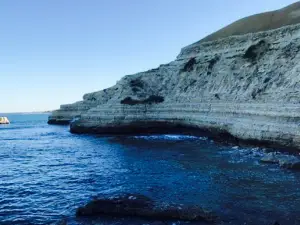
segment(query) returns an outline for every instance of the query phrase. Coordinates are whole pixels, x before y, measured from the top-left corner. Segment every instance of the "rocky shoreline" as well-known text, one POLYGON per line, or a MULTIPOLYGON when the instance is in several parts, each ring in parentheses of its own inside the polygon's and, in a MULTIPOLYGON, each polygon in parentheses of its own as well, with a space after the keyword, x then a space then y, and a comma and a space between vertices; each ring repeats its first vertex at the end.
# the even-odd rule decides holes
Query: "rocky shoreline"
POLYGON ((71 123, 70 130, 74 133, 118 134, 141 133, 169 133, 186 132, 190 129, 191 134, 198 128, 199 132, 207 131, 208 136, 214 134, 216 138, 222 137, 274 147, 281 147, 300 150, 300 105, 298 97, 300 93, 300 79, 298 75, 300 70, 300 41, 299 37, 300 29, 300 17, 295 14, 300 8, 300 4, 295 4, 280 11, 280 18, 283 22, 277 21, 276 25, 268 25, 268 30, 257 32, 256 28, 240 35, 235 32, 228 36, 207 41, 204 39, 182 49, 176 60, 148 71, 124 77, 114 86, 104 90, 84 95, 83 100, 73 104, 63 105, 49 117, 48 124, 66 124, 71 123))

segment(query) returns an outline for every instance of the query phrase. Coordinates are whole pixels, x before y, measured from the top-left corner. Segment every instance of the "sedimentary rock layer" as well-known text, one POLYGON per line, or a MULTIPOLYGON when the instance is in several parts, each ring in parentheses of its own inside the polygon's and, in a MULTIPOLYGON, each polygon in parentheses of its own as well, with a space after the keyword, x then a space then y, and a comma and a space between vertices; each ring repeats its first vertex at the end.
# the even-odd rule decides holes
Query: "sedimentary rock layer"
MULTIPOLYGON (((152 70, 124 77, 114 86, 98 92, 87 94, 83 97, 83 101, 68 105, 64 105, 49 118, 50 123, 68 122, 77 116, 76 120, 71 123, 71 131, 78 133, 137 133, 195 131, 206 132, 213 135, 217 134, 235 139, 257 141, 296 148, 300 149, 300 132, 299 128, 300 116, 299 94, 300 90, 300 25, 296 24, 271 30, 227 37, 210 41, 201 41, 186 47, 182 49, 176 60, 152 70)), ((282 14, 280 18, 285 21, 291 15, 296 16, 300 6, 296 4, 289 8, 287 15, 282 14)))

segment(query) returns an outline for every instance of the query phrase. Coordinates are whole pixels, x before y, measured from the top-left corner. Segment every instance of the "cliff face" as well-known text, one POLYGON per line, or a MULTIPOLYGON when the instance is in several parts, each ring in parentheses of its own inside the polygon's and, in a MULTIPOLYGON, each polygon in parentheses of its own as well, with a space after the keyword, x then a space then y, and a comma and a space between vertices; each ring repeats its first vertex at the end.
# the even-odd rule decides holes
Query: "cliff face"
MULTIPOLYGON (((266 31, 227 37, 211 41, 201 41, 186 47, 182 49, 176 60, 152 70, 125 77, 114 86, 104 90, 84 95, 83 101, 68 105, 63 105, 49 117, 49 123, 69 123, 74 117, 78 118, 71 123, 71 131, 78 133, 124 133, 159 132, 203 131, 210 134, 229 137, 235 139, 257 141, 296 148, 300 149, 300 130, 298 125, 300 121, 300 75, 300 25, 296 24, 266 31)), ((298 8, 293 5, 293 9, 287 14, 296 17, 298 8)))

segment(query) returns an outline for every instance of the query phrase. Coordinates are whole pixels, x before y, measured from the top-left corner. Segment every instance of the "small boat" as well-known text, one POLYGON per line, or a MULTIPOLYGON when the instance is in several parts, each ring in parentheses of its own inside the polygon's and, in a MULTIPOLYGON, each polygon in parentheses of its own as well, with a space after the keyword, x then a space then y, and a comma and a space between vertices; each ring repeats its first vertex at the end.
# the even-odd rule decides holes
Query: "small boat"
POLYGON ((0 117, 0 124, 10 124, 10 123, 7 117, 0 117))

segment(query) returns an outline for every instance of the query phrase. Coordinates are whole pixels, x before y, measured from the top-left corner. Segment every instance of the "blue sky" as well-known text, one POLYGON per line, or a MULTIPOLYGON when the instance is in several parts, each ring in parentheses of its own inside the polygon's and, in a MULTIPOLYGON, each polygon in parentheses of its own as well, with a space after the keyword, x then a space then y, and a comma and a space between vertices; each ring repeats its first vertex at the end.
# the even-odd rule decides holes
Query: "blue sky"
POLYGON ((293 0, 193 0, 186 1, 175 0, 63 0, 0 0, 0 78, 1 82, 0 93, 1 99, 0 112, 24 112, 57 109, 60 104, 71 103, 82 99, 84 93, 100 90, 115 84, 117 80, 124 76, 156 67, 161 64, 174 60, 181 48, 192 43, 234 21, 248 15, 280 8, 296 1, 293 0))

